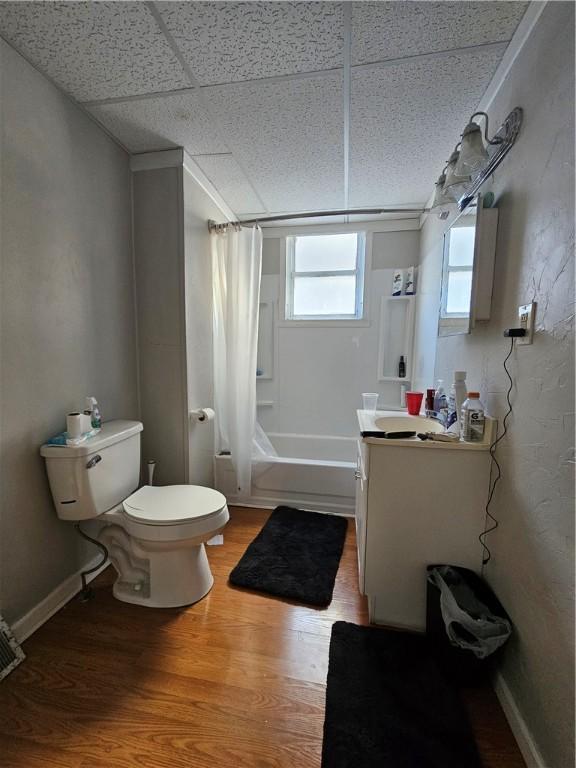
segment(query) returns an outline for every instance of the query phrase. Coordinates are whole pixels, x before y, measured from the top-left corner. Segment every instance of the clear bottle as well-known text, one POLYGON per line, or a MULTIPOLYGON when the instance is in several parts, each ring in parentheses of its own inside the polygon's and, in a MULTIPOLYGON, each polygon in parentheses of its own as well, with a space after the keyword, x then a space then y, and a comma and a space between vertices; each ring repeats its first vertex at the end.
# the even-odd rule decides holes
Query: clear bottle
POLYGON ((485 421, 485 410, 480 398, 480 393, 471 391, 464 403, 461 412, 461 435, 463 440, 467 442, 482 442, 484 437, 485 421))
POLYGON ((448 403, 442 378, 437 380, 436 389, 434 397, 434 409, 436 416, 444 426, 446 426, 448 414, 448 403))
POLYGON ((86 408, 84 412, 85 414, 89 414, 91 418, 91 424, 93 429, 100 429, 102 425, 102 419, 99 407, 97 401, 94 397, 86 397, 86 408))

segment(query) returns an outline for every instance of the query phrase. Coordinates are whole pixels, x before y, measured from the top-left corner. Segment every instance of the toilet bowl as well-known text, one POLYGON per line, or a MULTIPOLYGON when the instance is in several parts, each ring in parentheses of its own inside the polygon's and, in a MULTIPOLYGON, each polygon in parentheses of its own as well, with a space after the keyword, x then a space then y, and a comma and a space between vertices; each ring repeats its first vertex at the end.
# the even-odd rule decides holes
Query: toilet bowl
POLYGON ((97 539, 106 547, 118 577, 113 588, 114 597, 122 601, 153 607, 178 607, 197 602, 209 592, 214 582, 203 543, 222 530, 230 518, 225 497, 219 492, 210 488, 189 485, 147 486, 134 490, 138 484, 140 461, 140 433, 144 427, 138 422, 116 421, 106 423, 99 434, 76 446, 42 446, 41 453, 45 458, 54 504, 60 518, 73 521, 94 520, 98 527, 97 539))

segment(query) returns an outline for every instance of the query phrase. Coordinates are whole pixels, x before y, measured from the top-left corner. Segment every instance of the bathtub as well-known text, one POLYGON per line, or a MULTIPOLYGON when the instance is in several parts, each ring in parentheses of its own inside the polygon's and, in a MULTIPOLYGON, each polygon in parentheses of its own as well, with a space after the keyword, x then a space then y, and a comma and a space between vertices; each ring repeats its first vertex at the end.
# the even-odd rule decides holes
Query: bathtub
POLYGON ((271 433, 267 435, 278 453, 277 457, 254 460, 252 471, 252 490, 250 498, 239 501, 235 495, 235 478, 230 456, 217 455, 214 459, 215 485, 227 498, 230 503, 239 503, 249 506, 270 508, 282 504, 312 510, 348 515, 354 515, 356 439, 343 437, 271 433))

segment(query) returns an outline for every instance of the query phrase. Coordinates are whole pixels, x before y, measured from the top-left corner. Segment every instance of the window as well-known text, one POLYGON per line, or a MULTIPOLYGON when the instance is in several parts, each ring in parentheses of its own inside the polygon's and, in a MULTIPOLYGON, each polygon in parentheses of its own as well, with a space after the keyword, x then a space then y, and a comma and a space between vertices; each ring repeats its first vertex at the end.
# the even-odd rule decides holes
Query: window
POLYGON ((346 233, 325 235, 309 235, 288 237, 286 243, 286 297, 285 316, 287 320, 360 320, 363 316, 365 233, 346 233))
POLYGON ((472 221, 469 225, 452 227, 446 234, 442 296, 442 318, 449 318, 468 317, 470 313, 475 235, 475 225, 472 221))

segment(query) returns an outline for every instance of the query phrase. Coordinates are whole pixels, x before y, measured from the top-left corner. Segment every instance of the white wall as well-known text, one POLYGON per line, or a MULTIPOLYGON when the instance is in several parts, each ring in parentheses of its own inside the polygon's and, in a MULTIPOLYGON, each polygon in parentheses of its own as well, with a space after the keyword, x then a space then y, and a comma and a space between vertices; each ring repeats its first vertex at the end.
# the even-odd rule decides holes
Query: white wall
MULTIPOLYGON (((519 104, 526 112, 520 138, 497 173, 493 189, 500 209, 492 319, 476 328, 470 336, 444 338, 438 341, 435 374, 449 380, 454 369, 467 369, 469 386, 479 387, 490 412, 502 419, 507 381, 501 367, 510 343, 501 336, 504 328, 515 324, 518 305, 538 301, 537 330, 533 346, 516 348, 511 365, 516 387, 513 396, 514 414, 509 423, 510 434, 497 450, 504 474, 492 506, 501 526, 488 538, 493 555, 485 574, 512 617, 516 632, 506 651, 502 674, 548 768, 568 768, 574 765, 574 646, 573 578, 574 574, 574 72, 574 7, 572 3, 549 3, 489 109, 491 125, 496 127, 513 107, 519 104)), ((425 311, 421 316, 420 333, 423 379, 430 381, 434 355, 427 355, 436 329, 443 223, 430 216, 422 229, 422 296, 429 295, 427 328, 425 311)))
POLYGON ((56 518, 39 447, 47 438, 65 428, 65 413, 84 407, 84 396, 92 395, 98 398, 105 419, 138 417, 130 220, 130 180, 127 155, 98 128, 90 119, 0 39, 0 181, 1 329, 0 466, 1 480, 0 529, 0 607, 9 621, 16 621, 87 561, 87 553, 70 525, 56 518))
POLYGON ((308 325, 300 327, 282 323, 282 308, 279 303, 282 274, 282 241, 268 232, 264 240, 261 302, 271 301, 275 303, 274 354, 274 374, 272 380, 257 380, 258 402, 273 402, 271 406, 260 406, 258 410, 259 421, 267 432, 352 436, 358 432, 355 410, 361 406, 361 392, 366 391, 380 392, 380 405, 400 406, 400 384, 377 381, 380 305, 380 296, 391 294, 392 268, 416 265, 418 261, 419 230, 374 232, 372 242, 372 269, 366 273, 368 323, 344 326, 308 325))

